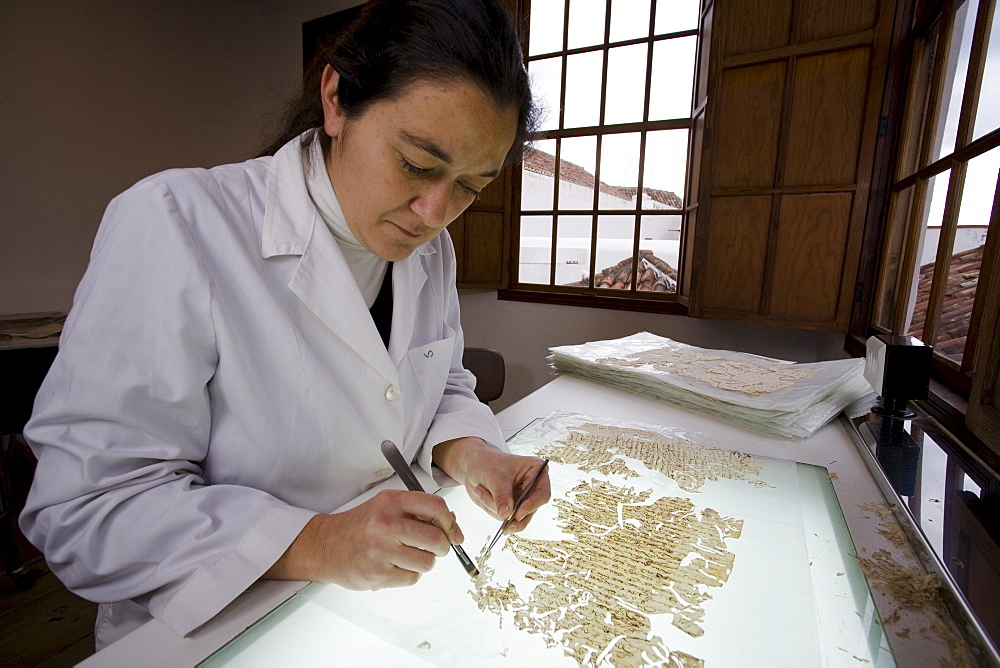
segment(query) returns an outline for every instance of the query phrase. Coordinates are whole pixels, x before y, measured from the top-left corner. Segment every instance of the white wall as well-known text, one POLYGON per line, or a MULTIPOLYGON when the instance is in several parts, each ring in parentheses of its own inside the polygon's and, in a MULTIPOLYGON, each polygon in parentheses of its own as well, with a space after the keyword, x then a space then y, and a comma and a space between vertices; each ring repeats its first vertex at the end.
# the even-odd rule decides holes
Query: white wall
MULTIPOLYGON (((301 85, 301 23, 354 4, 356 0, 267 0, 199 3, 152 0, 65 2, 35 0, 0 3, 0 160, 0 314, 68 309, 76 286, 86 266, 93 238, 108 200, 140 178, 169 167, 211 165, 243 159, 257 152, 276 113, 301 85)), ((468 345, 494 347, 506 355, 509 375, 507 392, 494 406, 499 409, 545 383, 551 377, 544 360, 548 347, 646 330, 697 345, 732 348, 804 361, 838 356, 842 338, 838 336, 616 311, 497 301, 495 291, 463 291, 461 296, 468 345)))
POLYGON ((169 167, 208 166, 250 158, 262 146, 264 134, 283 104, 301 87, 301 23, 357 3, 352 0, 166 2, 155 0, 65 2, 54 0, 0 1, 0 192, 0 314, 69 309, 74 289, 85 269, 94 235, 108 201, 140 178, 169 167))

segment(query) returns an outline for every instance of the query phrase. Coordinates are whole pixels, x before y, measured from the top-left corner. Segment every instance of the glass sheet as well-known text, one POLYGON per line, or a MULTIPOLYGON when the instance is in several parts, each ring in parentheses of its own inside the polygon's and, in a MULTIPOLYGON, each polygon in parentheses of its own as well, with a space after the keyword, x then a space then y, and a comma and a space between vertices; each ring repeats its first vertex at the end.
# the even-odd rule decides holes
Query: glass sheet
POLYGON ((560 120, 560 100, 563 58, 558 56, 552 58, 530 61, 528 65, 528 70, 532 91, 535 101, 541 108, 541 116, 539 122, 538 131, 558 129, 560 120))
POLYGON ((593 210, 594 198, 597 136, 582 136, 562 139, 559 168, 560 174, 558 201, 558 208, 565 210, 593 210))
POLYGON ((657 35, 688 30, 697 29, 698 25, 700 5, 700 0, 677 0, 665 1, 657 2, 654 30, 657 35))
MULTIPOLYGON (((975 470, 966 461, 966 456, 950 434, 922 411, 919 405, 911 404, 917 414, 914 419, 904 421, 899 428, 911 441, 898 437, 889 443, 880 444, 870 437, 862 439, 872 456, 869 463, 877 465, 888 484, 899 498, 899 518, 918 530, 936 558, 928 558, 924 565, 934 573, 933 561, 938 563, 941 575, 946 571, 960 602, 979 622, 984 633, 996 647, 1000 646, 1000 626, 995 622, 996 591, 1000 591, 1000 568, 996 559, 998 547, 988 528, 989 515, 977 512, 989 495, 984 491, 1000 484, 1000 476, 992 474, 975 482, 968 475, 975 470)), ((870 413, 850 418, 856 434, 866 422, 870 436, 879 434, 881 418, 870 413)), ((975 642, 958 638, 958 647, 974 647, 975 642)), ((936 634, 944 631, 933 627, 929 633, 936 634)), ((949 588, 945 585, 940 591, 946 596, 949 588)), ((981 665, 994 665, 987 658, 981 665)), ((975 475, 980 476, 984 473, 977 469, 975 475)), ((945 645, 957 646, 946 640, 945 645)))
POLYGON ((902 257, 910 211, 915 185, 893 194, 889 217, 889 225, 882 263, 882 271, 877 308, 877 325, 888 331, 892 331, 895 318, 900 289, 906 290, 901 283, 902 257))
POLYGON ((643 43, 612 48, 608 52, 607 87, 605 103, 604 125, 609 125, 639 122, 643 120, 646 75, 648 55, 648 45, 643 43))
POLYGON ((569 0, 570 6, 568 29, 568 48, 572 49, 596 45, 604 43, 605 22, 607 7, 606 0, 569 0))
POLYGON ((928 313, 930 293, 934 279, 936 258, 941 234, 944 209, 951 174, 949 170, 931 178, 927 183, 925 199, 926 203, 923 216, 923 229, 918 250, 919 256, 912 285, 910 312, 907 333, 921 340, 932 340, 924 331, 928 313))
POLYGON ((965 0, 957 10, 952 28, 951 42, 944 73, 945 79, 942 106, 939 111, 936 146, 931 158, 932 162, 955 151, 958 125, 968 70, 974 29, 978 7, 978 0, 965 0))
POLYGON ((520 242, 519 249, 518 282, 523 283, 549 285, 551 278, 551 268, 552 232, 553 216, 521 216, 520 223, 520 242))
POLYGON ((563 128, 597 126, 600 120, 603 59, 603 52, 595 51, 571 55, 567 57, 565 104, 563 128))
POLYGON ((612 0, 612 9, 609 39, 611 43, 645 37, 649 34, 651 0, 612 0))
POLYGON ((1000 98, 1000 11, 994 10, 986 57, 986 61, 980 87, 980 92, 975 120, 973 139, 977 139, 987 133, 1000 128, 1000 104, 997 103, 1000 98))
POLYGON ((1000 147, 970 159, 967 165, 955 236, 952 245, 939 323, 934 344, 935 352, 961 365, 964 354, 980 273, 1000 169, 1000 147))
MULTIPOLYGON (((549 456, 553 496, 523 533, 501 540, 487 559, 479 552, 481 575, 472 581, 450 554, 413 587, 367 592, 348 591, 333 585, 311 584, 202 665, 261 665, 266 651, 283 643, 298 657, 307 646, 331 663, 343 661, 342 645, 354 644, 353 627, 382 641, 371 643, 372 653, 394 648, 438 666, 696 665, 699 660, 707 665, 894 666, 826 469, 743 454, 671 428, 557 412, 528 426, 509 441, 512 452, 549 456), (324 626, 331 614, 348 622, 324 626)), ((490 540, 498 524, 474 505, 462 488, 440 490, 462 525, 470 556, 490 540)))
POLYGON ((565 17, 565 7, 564 0, 546 0, 532 3, 529 21, 529 56, 545 54, 561 51, 563 47, 563 29, 565 17))
POLYGON ((613 216, 605 215, 599 217, 596 256, 596 272, 593 287, 604 289, 627 290, 631 289, 632 273, 632 258, 635 228, 635 216, 613 216))
POLYGON ((557 217, 558 230, 555 284, 562 285, 586 286, 590 267, 591 247, 592 215, 570 215, 557 217))
POLYGON ((656 202, 643 202, 643 208, 681 208, 685 182, 687 159, 688 129, 652 131, 647 133, 643 182, 644 191, 656 202))
POLYGON ((539 210, 548 211, 553 210, 554 194, 554 179, 556 144, 556 139, 535 140, 525 148, 525 152, 521 167, 521 211, 527 211, 539 210))
POLYGON ((690 117, 697 41, 697 36, 689 36, 658 41, 654 44, 649 114, 649 121, 690 117))

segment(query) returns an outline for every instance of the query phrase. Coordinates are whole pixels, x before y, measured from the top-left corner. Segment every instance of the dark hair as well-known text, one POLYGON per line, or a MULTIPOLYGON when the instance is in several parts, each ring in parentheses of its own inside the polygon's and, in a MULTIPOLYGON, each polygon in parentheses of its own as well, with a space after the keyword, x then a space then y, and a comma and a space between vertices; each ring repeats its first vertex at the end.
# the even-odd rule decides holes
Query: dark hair
MULTIPOLYGON (((323 69, 328 63, 339 73, 338 98, 347 118, 356 118, 375 102, 400 97, 409 85, 419 81, 467 81, 479 87, 501 108, 515 108, 518 119, 517 133, 508 159, 519 160, 527 134, 536 127, 538 112, 532 99, 528 77, 523 62, 518 32, 510 15, 498 0, 369 0, 355 19, 326 44, 320 44, 320 57, 315 58, 306 74, 303 94, 286 112, 280 134, 259 155, 272 155, 282 146, 309 129, 323 127, 323 112, 319 89, 323 69)), ((329 136, 320 132, 325 151, 329 148, 329 136)))

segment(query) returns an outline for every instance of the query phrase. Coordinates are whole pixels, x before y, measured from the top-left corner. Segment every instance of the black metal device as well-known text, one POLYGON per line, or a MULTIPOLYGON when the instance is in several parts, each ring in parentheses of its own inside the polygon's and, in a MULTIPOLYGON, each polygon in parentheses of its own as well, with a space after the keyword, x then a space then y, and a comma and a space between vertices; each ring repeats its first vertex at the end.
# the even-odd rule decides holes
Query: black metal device
POLYGON ((900 496, 911 496, 914 492, 920 457, 920 448, 905 428, 905 421, 914 417, 915 413, 906 406, 909 400, 925 400, 928 395, 930 372, 933 349, 914 337, 906 336, 878 335, 869 338, 866 348, 865 378, 879 395, 879 403, 871 408, 875 418, 862 424, 861 428, 868 431, 875 444, 874 455, 890 483, 900 496))

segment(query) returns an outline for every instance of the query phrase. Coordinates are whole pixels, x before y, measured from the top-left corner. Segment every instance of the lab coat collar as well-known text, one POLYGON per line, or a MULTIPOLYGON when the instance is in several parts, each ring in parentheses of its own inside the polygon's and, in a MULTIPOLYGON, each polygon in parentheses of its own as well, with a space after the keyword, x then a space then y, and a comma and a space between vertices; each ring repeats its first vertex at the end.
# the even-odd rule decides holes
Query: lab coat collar
POLYGON ((262 235, 262 255, 265 259, 280 255, 301 255, 300 261, 288 286, 320 320, 391 383, 399 382, 396 367, 407 351, 415 317, 414 310, 418 295, 427 279, 423 256, 436 253, 432 243, 423 244, 408 259, 395 263, 393 274, 393 315, 389 351, 383 344, 350 269, 339 247, 315 208, 306 189, 301 156, 301 136, 281 148, 273 157, 268 170, 267 198, 262 235))

